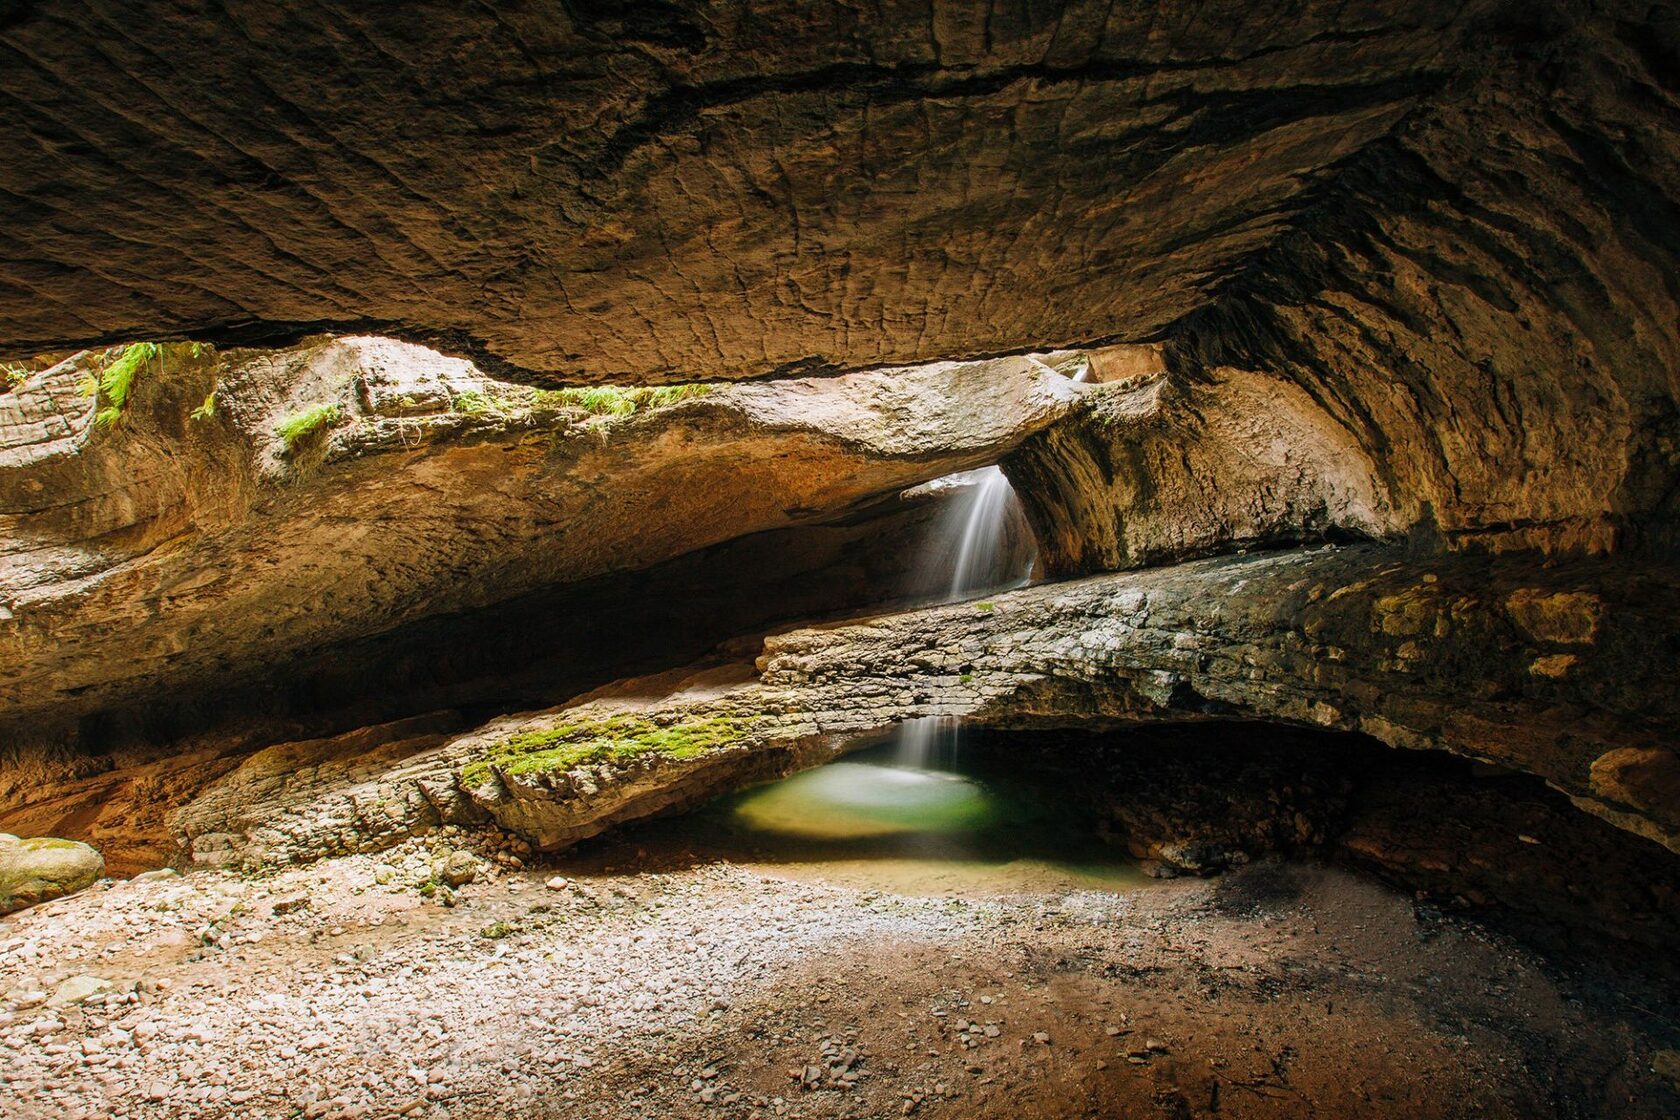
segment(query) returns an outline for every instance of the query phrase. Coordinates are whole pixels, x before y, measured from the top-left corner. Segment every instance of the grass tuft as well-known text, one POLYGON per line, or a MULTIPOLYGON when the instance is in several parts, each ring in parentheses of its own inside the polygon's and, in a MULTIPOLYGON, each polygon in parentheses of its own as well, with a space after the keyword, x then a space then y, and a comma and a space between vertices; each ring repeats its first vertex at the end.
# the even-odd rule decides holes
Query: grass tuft
POLYGON ((275 426, 276 435, 282 440, 286 454, 291 455, 300 448, 318 442, 327 430, 342 421, 344 413, 338 404, 319 404, 287 417, 275 426))
POLYGON ((593 415, 627 416, 639 411, 659 409, 704 396, 712 391, 712 385, 696 383, 680 385, 626 388, 615 386, 597 386, 538 391, 533 402, 533 407, 580 409, 593 415))
POLYGON ((162 348, 158 343, 142 342, 106 351, 96 366, 96 371, 84 385, 98 395, 101 405, 95 416, 95 425, 102 427, 118 427, 124 419, 135 381, 141 371, 161 357, 162 348))

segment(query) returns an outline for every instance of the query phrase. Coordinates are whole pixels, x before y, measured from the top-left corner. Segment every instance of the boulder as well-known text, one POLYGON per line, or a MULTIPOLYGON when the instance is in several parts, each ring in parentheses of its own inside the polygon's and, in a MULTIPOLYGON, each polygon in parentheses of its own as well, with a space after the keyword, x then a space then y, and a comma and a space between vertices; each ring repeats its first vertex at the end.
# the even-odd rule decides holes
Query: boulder
POLYGON ((0 914, 10 913, 83 890, 103 876, 105 869, 104 860, 94 848, 81 842, 43 837, 23 839, 0 833, 0 914))

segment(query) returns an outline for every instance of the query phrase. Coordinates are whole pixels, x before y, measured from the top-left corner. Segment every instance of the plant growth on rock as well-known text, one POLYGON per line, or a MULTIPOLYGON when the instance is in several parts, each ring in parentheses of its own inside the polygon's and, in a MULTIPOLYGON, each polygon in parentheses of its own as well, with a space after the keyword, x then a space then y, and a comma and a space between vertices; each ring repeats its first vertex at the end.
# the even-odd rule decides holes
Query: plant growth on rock
POLYGON ((290 455, 319 441, 326 431, 342 421, 344 417, 343 411, 338 404, 319 404, 288 416, 275 425, 275 433, 282 441, 286 454, 290 455))
POLYGON ((603 719, 577 721, 542 730, 517 734, 493 746, 483 757, 462 768, 459 779, 467 787, 482 785, 494 772, 509 775, 558 772, 593 763, 622 763, 653 757, 675 760, 691 759, 741 739, 751 725, 763 717, 733 716, 661 724, 643 716, 627 715, 603 719))

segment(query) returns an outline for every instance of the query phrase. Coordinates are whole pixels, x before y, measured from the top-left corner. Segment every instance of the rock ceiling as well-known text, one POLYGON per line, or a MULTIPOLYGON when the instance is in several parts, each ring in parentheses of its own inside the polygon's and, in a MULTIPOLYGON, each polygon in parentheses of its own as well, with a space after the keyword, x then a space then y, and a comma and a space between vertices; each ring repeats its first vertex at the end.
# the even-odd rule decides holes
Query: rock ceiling
MULTIPOLYGON (((1673 253, 1675 15, 1660 6, 1358 0, 1270 9, 1245 2, 963 4, 646 0, 628 4, 191 4, 20 1, 0 7, 0 347, 14 354, 181 333, 227 342, 283 342, 330 326, 431 341, 512 378, 685 380, 858 367, 1108 339, 1162 337, 1199 308, 1230 307, 1275 347, 1395 282, 1377 309, 1414 328, 1415 285, 1449 285, 1511 312, 1485 257, 1529 283, 1574 284, 1584 257, 1602 249, 1631 280, 1657 280, 1673 253), (1630 203, 1615 219, 1573 212, 1578 195, 1630 203), (1512 261, 1502 241, 1531 249, 1512 261)), ((1672 309, 1673 287, 1627 305, 1609 334, 1625 334, 1672 309)), ((1574 311, 1596 317, 1622 293, 1587 284, 1574 311)))

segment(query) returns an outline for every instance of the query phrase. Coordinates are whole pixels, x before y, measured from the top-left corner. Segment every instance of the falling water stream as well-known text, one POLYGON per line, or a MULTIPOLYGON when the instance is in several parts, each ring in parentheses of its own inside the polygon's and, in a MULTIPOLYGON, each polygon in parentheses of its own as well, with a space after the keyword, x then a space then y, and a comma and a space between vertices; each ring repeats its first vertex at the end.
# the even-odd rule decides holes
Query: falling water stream
MULTIPOLYGON (((1070 826, 1064 797, 1030 794, 1015 782, 984 776, 964 752, 955 718, 929 716, 902 722, 891 737, 837 762, 725 799, 688 824, 684 843, 783 874, 905 893, 962 895, 1137 885, 1145 880, 1134 866, 1094 847, 1090 831, 1070 826)), ((940 480, 939 488, 957 490, 927 545, 928 586, 945 602, 960 602, 1027 583, 1035 558, 1017 496, 1001 470, 994 466, 940 480)))
MULTIPOLYGON (((963 601, 982 594, 1024 585, 1029 579, 1034 558, 1031 548, 1010 548, 1011 527, 1024 524, 1019 500, 1002 470, 994 465, 943 479, 942 484, 963 488, 947 516, 941 519, 929 548, 930 564, 948 567, 950 574, 945 601, 963 601)), ((903 721, 898 730, 896 757, 900 766, 919 771, 949 771, 954 764, 960 745, 960 727, 955 719, 933 716, 903 721)))

